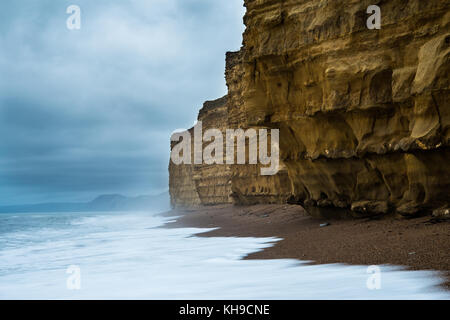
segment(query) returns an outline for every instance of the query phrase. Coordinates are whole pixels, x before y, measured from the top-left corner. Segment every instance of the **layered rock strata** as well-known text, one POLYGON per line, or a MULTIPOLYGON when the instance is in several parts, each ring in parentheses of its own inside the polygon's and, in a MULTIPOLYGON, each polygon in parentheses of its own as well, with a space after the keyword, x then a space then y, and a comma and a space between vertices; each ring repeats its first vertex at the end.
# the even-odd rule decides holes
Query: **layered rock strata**
MULTIPOLYGON (((195 207, 201 205, 208 205, 232 203, 231 194, 231 173, 230 166, 225 164, 221 165, 194 164, 194 142, 192 139, 191 144, 191 164, 186 164, 176 165, 171 161, 169 167, 169 189, 171 197, 171 203, 173 207, 195 207)), ((198 121, 201 121, 205 130, 212 128, 225 132, 228 126, 227 115, 227 96, 217 100, 205 102, 198 116, 198 121)), ((194 138, 193 128, 188 131, 193 139, 194 138)), ((172 147, 176 143, 172 142, 172 147)))
POLYGON ((450 134, 449 80, 450 62, 450 2, 438 0, 345 1, 341 0, 246 0, 245 30, 241 52, 227 54, 226 82, 229 89, 225 112, 223 107, 209 110, 208 117, 214 118, 215 109, 228 128, 280 128, 281 171, 275 176, 260 176, 257 165, 235 165, 224 167, 191 169, 196 173, 188 179, 179 168, 171 170, 171 181, 184 181, 182 185, 196 185, 197 198, 184 202, 182 192, 171 189, 173 202, 180 204, 214 204, 232 201, 237 204, 266 203, 295 203, 325 207, 349 208, 362 214, 387 212, 392 210, 407 215, 448 206, 450 190, 449 148, 450 134), (367 7, 374 4, 381 6, 382 25, 380 30, 370 30, 366 27, 367 7), (222 188, 224 179, 216 183, 209 175, 219 170, 231 183, 222 188))

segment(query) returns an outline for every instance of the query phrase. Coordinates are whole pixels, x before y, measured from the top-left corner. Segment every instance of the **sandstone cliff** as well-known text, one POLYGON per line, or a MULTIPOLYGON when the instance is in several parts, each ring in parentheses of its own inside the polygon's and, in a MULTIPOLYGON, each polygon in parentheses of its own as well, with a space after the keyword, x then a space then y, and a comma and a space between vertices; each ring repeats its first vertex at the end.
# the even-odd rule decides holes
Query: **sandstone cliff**
POLYGON ((198 118, 209 119, 203 127, 230 128, 280 128, 281 169, 276 176, 260 176, 257 165, 205 166, 170 166, 170 189, 173 206, 227 203, 245 204, 258 203, 290 203, 347 208, 362 214, 394 211, 406 215, 448 206, 450 189, 449 149, 450 135, 449 79, 450 65, 450 2, 438 0, 392 0, 388 1, 332 0, 246 0, 245 30, 241 52, 227 54, 226 82, 229 90, 228 96, 210 106, 206 103, 198 118), (380 5, 382 14, 381 30, 370 30, 366 27, 367 7, 373 4, 380 5))
MULTIPOLYGON (((193 207, 201 205, 208 205, 232 203, 231 195, 231 174, 230 167, 226 165, 186 164, 176 165, 170 161, 169 170, 169 189, 171 197, 171 203, 173 207, 193 207)), ((221 130, 226 130, 228 124, 227 117, 227 98, 226 96, 217 100, 205 102, 203 108, 199 111, 198 120, 203 122, 203 128, 215 128, 221 130)), ((193 129, 189 129, 191 134, 193 129)))

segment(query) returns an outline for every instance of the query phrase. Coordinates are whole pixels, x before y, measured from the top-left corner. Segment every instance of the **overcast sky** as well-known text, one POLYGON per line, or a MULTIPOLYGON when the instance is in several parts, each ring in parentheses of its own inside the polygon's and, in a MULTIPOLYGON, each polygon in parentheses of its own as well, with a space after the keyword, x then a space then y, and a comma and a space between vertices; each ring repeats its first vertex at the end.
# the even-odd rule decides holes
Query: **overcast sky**
POLYGON ((220 97, 227 93, 224 78, 225 52, 238 50, 241 44, 243 8, 243 0, 71 0, 2 0, 0 10, 0 205, 54 201, 86 201, 100 194, 117 193, 131 196, 161 192, 167 189, 170 133, 175 129, 191 127, 203 102, 220 97), (81 8, 81 30, 68 30, 66 8, 73 3, 81 8))

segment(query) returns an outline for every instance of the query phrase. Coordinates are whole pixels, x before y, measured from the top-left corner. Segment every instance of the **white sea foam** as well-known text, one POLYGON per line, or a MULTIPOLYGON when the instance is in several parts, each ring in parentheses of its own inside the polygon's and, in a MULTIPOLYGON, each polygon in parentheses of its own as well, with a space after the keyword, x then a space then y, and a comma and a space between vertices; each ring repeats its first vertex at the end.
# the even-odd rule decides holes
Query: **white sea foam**
POLYGON ((381 290, 369 290, 366 285, 368 277, 366 266, 326 265, 308 265, 296 260, 240 260, 248 254, 269 247, 279 240, 275 238, 202 238, 194 235, 207 229, 188 228, 170 229, 159 227, 174 218, 166 218, 144 213, 84 214, 57 214, 23 215, 20 219, 8 220, 8 215, 1 215, 2 222, 14 223, 11 231, 2 229, 0 233, 0 299, 449 299, 450 295, 437 287, 442 281, 437 272, 407 271, 391 266, 381 266, 381 290), (72 265, 79 266, 81 271, 81 290, 68 290, 66 284, 68 275, 65 270, 72 265), (18 224, 26 222, 27 227, 21 228, 18 224))

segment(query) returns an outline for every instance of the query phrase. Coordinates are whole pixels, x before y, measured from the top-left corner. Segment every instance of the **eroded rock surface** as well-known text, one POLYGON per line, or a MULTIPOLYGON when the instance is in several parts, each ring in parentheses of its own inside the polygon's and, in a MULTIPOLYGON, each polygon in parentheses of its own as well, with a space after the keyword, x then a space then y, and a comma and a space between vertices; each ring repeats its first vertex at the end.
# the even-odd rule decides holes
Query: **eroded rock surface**
MULTIPOLYGON (((194 142, 192 139, 191 144, 191 164, 186 164, 176 165, 170 161, 169 170, 169 189, 171 197, 172 207, 185 208, 195 207, 201 205, 208 205, 232 203, 231 194, 231 173, 230 166, 225 164, 221 165, 194 164, 194 142)), ((212 128, 221 130, 225 132, 228 124, 227 111, 227 98, 226 96, 217 100, 205 102, 198 116, 198 121, 202 121, 204 129, 212 128)), ((193 127, 189 131, 192 138, 194 138, 193 127)))
POLYGON ((233 201, 237 204, 264 203, 291 203, 348 208, 361 213, 383 213, 393 210, 405 215, 413 215, 420 211, 448 206, 450 189, 449 149, 450 135, 449 79, 450 65, 450 2, 438 0, 345 1, 341 0, 246 0, 245 30, 241 52, 227 53, 226 79, 229 91, 225 107, 210 108, 200 113, 200 117, 222 119, 209 121, 206 125, 221 128, 280 128, 281 171, 275 176, 260 176, 257 165, 242 165, 184 168, 171 168, 171 191, 173 204, 213 204, 233 201), (366 8, 374 3, 381 7, 382 25, 381 30, 369 30, 366 26, 366 8))

